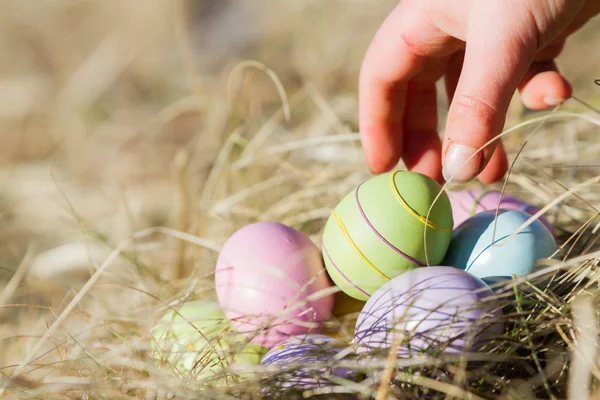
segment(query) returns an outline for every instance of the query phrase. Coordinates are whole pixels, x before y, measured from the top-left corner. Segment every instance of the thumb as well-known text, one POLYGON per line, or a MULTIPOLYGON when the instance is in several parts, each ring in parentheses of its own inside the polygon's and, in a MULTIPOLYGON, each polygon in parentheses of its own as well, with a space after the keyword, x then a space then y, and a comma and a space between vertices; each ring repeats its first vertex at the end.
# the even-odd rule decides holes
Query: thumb
MULTIPOLYGON (((497 141, 481 149, 484 144, 501 133, 511 99, 537 52, 537 32, 525 18, 520 22, 516 16, 520 14, 508 6, 511 2, 502 2, 502 7, 477 6, 476 18, 470 18, 467 36, 464 63, 454 97, 450 106, 443 144, 443 174, 446 181, 466 182, 476 177, 486 167, 496 148, 497 141)), ((498 171, 486 171, 486 175, 501 177, 506 171, 505 154, 503 159, 488 166, 498 171)), ((487 1, 479 5, 490 5, 487 1)))

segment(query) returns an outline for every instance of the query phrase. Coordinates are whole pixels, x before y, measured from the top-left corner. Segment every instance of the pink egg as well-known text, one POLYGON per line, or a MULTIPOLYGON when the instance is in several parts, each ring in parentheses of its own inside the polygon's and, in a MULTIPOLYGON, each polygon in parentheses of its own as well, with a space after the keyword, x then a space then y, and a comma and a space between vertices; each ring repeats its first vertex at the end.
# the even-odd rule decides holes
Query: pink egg
POLYGON ((269 348, 290 336, 319 331, 319 323, 328 319, 332 313, 334 294, 323 295, 322 291, 331 285, 324 267, 320 250, 305 235, 290 227, 278 223, 268 222, 260 222, 245 226, 237 231, 226 241, 218 258, 216 269, 216 290, 219 301, 226 315, 238 331, 253 336, 253 341, 269 348))
MULTIPOLYGON (((455 228, 470 217, 485 210, 508 209, 520 210, 532 215, 536 213, 540 210, 522 200, 506 195, 501 196, 501 192, 495 191, 463 190, 454 192, 447 192, 452 208, 454 224, 455 228), (501 197, 500 207, 497 205, 501 197)), ((553 234, 553 227, 546 217, 542 215, 539 219, 553 234)))

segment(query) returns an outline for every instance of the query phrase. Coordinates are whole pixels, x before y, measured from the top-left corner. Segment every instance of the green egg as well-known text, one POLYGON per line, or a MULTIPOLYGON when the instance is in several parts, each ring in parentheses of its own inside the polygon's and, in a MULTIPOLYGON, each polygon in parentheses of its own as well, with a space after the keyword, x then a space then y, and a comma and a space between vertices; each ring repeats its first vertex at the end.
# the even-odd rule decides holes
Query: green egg
POLYGON ((236 379, 242 379, 249 374, 243 372, 245 366, 258 365, 262 357, 268 350, 260 346, 247 342, 231 327, 217 301, 197 300, 183 304, 176 309, 168 311, 152 330, 152 346, 153 354, 158 360, 160 364, 170 366, 176 375, 184 377, 193 377, 205 384, 213 386, 226 384, 236 379))
POLYGON ((349 296, 365 301, 380 287, 389 280, 408 270, 429 264, 434 265, 442 261, 451 240, 453 221, 449 198, 438 183, 429 177, 415 172, 397 171, 373 177, 360 185, 342 199, 327 221, 323 235, 323 254, 327 270, 333 281, 349 296), (442 191, 427 219, 427 212, 440 192, 442 191))

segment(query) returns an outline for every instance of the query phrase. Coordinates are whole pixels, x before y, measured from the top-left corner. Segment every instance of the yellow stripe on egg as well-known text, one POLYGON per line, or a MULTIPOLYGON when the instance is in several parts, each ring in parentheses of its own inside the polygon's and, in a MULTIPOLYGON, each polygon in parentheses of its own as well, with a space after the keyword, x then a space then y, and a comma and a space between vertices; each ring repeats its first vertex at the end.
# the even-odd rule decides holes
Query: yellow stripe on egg
POLYGON ((387 280, 390 280, 390 278, 382 272, 370 261, 367 258, 358 247, 351 237, 346 227, 340 217, 333 210, 331 214, 341 231, 346 238, 348 242, 360 258, 374 271, 387 280))
POLYGON ((403 199, 398 190, 395 184, 395 178, 396 174, 403 171, 396 171, 390 175, 390 185, 394 194, 396 198, 402 206, 407 211, 416 218, 420 220, 424 224, 431 228, 436 229, 443 231, 451 231, 453 228, 445 228, 440 226, 436 224, 432 221, 421 215, 416 211, 403 199))

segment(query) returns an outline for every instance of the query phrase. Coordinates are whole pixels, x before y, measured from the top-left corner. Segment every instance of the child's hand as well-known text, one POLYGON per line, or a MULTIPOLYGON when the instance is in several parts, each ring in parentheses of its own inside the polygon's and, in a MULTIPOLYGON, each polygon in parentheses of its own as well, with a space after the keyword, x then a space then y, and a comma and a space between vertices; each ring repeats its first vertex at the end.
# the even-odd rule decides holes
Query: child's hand
POLYGON ((501 143, 497 142, 480 152, 461 168, 462 164, 480 147, 501 132, 511 98, 518 87, 524 105, 533 109, 551 108, 571 96, 570 84, 557 72, 553 60, 560 52, 566 37, 600 11, 600 0, 403 0, 381 26, 369 48, 363 63, 360 78, 360 125, 361 137, 368 164, 374 174, 391 170, 401 157, 409 169, 423 173, 441 181, 443 164, 443 177, 457 182, 469 180, 477 176, 486 184, 500 179, 507 170, 507 159, 501 143), (438 137, 435 83, 443 75, 451 104, 442 147, 438 137))

